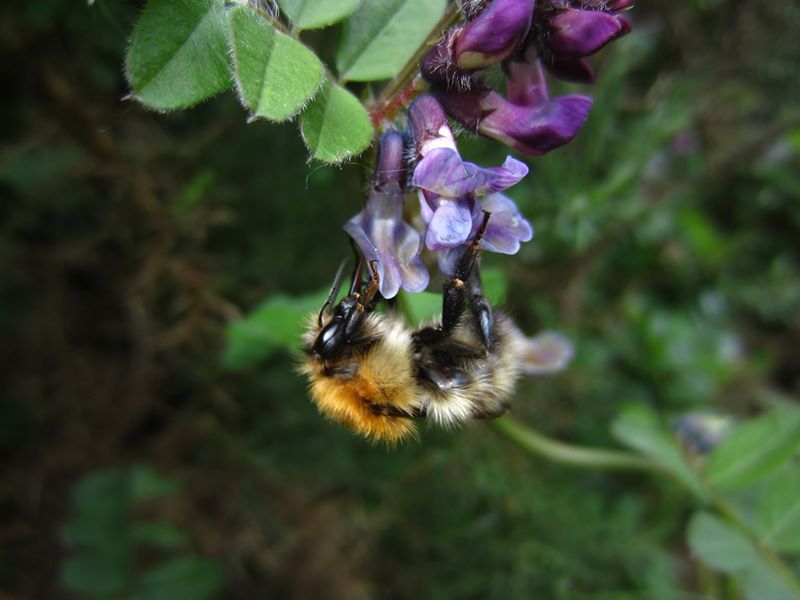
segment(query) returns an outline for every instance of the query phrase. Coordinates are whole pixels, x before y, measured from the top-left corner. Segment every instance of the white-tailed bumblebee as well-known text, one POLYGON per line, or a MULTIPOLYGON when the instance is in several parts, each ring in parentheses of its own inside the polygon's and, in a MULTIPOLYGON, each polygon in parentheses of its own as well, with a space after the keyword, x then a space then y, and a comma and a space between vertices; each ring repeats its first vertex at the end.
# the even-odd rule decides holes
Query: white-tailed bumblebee
POLYGON ((374 312, 374 302, 378 287, 378 276, 374 265, 370 265, 371 277, 360 290, 361 269, 357 266, 349 294, 335 306, 331 307, 341 282, 341 269, 319 315, 312 318, 304 338, 305 354, 301 369, 309 378, 311 396, 321 412, 371 440, 394 443, 414 435, 417 431, 415 420, 426 418, 441 426, 451 426, 471 419, 496 417, 507 411, 507 400, 520 373, 519 360, 523 336, 508 316, 492 308, 483 295, 477 267, 478 245, 488 222, 488 212, 477 236, 463 254, 452 277, 444 284, 442 317, 427 326, 412 331, 399 316, 374 312))

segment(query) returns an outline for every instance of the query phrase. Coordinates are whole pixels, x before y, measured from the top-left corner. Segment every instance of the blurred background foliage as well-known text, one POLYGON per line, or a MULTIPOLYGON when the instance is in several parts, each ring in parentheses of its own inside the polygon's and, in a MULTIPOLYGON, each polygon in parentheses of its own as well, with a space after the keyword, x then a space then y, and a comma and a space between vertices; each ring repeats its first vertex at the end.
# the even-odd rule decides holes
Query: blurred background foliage
MULTIPOLYGON (((349 246, 339 225, 360 209, 365 166, 357 162, 337 169, 308 163, 294 125, 248 124, 230 93, 186 112, 154 114, 128 100, 121 68, 127 39, 141 2, 45 0, 0 7, 3 93, 0 156, 0 363, 4 381, 0 420, 4 473, 0 486, 0 596, 15 598, 254 598, 446 598, 663 599, 741 597, 738 584, 717 576, 693 558, 683 533, 693 501, 675 483, 646 475, 581 472, 528 456, 481 422, 452 433, 425 429, 419 441, 390 451, 372 446, 318 416, 292 366, 297 313, 314 308, 349 246)), ((485 257, 503 304, 527 332, 553 328, 568 334, 578 350, 572 366, 560 376, 522 382, 514 400, 515 417, 555 437, 586 445, 615 446, 609 427, 625 407, 650 408, 668 425, 692 410, 712 411, 741 421, 777 404, 796 404, 800 386, 800 115, 796 100, 800 95, 800 5, 789 0, 643 1, 633 12, 636 33, 605 51, 588 126, 571 146, 530 162, 532 174, 511 192, 537 233, 516 257, 485 257)), ((496 165, 506 154, 501 146, 465 136, 461 147, 468 158, 496 165)), ((337 28, 307 34, 324 57, 332 56, 337 28)), ((709 520, 692 522, 692 531, 714 529, 709 520)))

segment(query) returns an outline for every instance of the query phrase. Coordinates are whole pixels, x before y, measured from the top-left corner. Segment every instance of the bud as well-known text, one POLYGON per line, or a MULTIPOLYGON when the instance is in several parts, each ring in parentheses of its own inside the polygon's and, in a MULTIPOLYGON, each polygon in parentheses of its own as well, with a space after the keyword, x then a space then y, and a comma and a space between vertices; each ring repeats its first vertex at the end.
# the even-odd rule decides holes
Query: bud
POLYGON ((408 117, 409 126, 416 150, 417 156, 426 156, 431 149, 438 148, 449 148, 455 151, 456 147, 455 141, 447 120, 447 116, 438 100, 433 95, 425 94, 416 99, 409 108, 408 117))
POLYGON ((556 14, 550 21, 551 35, 546 38, 545 43, 548 50, 558 59, 574 59, 588 56, 598 51, 608 43, 624 35, 630 31, 630 26, 626 18, 607 12, 594 10, 572 9, 566 9, 556 14))
POLYGON ((375 190, 383 190, 389 183, 396 183, 403 189, 405 181, 404 148, 404 139, 402 134, 394 130, 389 130, 381 137, 378 147, 376 165, 372 185, 375 190))
POLYGON ((537 105, 514 105, 493 91, 480 91, 463 94, 439 91, 437 95, 449 114, 466 126, 486 136, 506 144, 522 153, 534 156, 544 154, 567 143, 577 135, 588 116, 592 103, 591 97, 576 95, 558 97, 537 105))
POLYGON ((452 43, 452 54, 458 67, 468 70, 482 69, 502 61, 514 52, 530 29, 535 0, 493 0, 487 8, 454 35, 452 43))

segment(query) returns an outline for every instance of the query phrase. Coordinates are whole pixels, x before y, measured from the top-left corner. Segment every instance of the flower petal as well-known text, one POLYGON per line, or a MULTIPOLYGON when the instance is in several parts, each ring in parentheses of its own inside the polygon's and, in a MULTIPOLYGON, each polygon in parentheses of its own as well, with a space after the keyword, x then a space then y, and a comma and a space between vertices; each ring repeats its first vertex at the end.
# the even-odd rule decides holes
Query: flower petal
POLYGON ((498 95, 494 94, 486 100, 485 105, 494 109, 478 126, 478 131, 486 136, 507 144, 521 152, 531 155, 541 155, 568 143, 579 132, 588 116, 593 100, 587 96, 572 95, 555 98, 542 105, 530 107, 513 105, 498 95))
POLYGON ((527 165, 509 156, 501 167, 483 168, 469 162, 463 161, 456 151, 448 148, 438 148, 430 151, 416 166, 412 179, 412 184, 420 188, 451 198, 459 197, 471 193, 479 195, 507 189, 520 181, 528 172, 527 165))
POLYGON ((544 331, 533 337, 518 339, 517 348, 520 368, 523 373, 529 375, 545 375, 552 374, 562 371, 567 367, 574 355, 574 348, 570 341, 562 335, 556 332, 544 331))
POLYGON ((506 254, 514 254, 519 250, 520 242, 526 242, 533 238, 533 229, 528 221, 522 216, 513 200, 499 193, 495 193, 483 198, 480 204, 481 209, 491 214, 488 224, 480 245, 484 249, 494 252, 506 254))
POLYGON ((467 240, 472 229, 472 211, 466 199, 447 200, 443 199, 441 204, 436 210, 429 224, 426 236, 426 246, 432 250, 440 250, 461 245, 467 240))
POLYGON ((630 28, 625 20, 610 13, 596 10, 566 9, 552 18, 550 24, 554 31, 546 40, 547 47, 554 56, 563 59, 572 59, 585 57, 595 53, 608 43, 626 33, 630 28))

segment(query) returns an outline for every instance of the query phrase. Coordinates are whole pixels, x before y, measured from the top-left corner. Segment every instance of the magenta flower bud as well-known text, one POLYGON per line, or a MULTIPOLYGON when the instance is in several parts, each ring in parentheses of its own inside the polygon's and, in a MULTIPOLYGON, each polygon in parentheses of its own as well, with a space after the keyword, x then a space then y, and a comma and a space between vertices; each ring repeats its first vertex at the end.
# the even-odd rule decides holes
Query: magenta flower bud
POLYGON ((530 29, 535 0, 492 0, 491 4, 474 19, 456 33, 452 42, 452 53, 459 68, 470 70, 482 69, 497 63, 511 55, 530 29))
POLYGON ((595 53, 611 41, 629 32, 630 26, 625 18, 603 11, 575 9, 567 9, 554 16, 550 21, 550 26, 554 31, 545 41, 548 50, 558 59, 573 59, 585 57, 595 53))
POLYGON ((538 105, 519 106, 511 103, 493 91, 462 94, 439 91, 438 96, 449 114, 466 126, 486 136, 506 144, 525 154, 534 156, 544 154, 567 143, 577 135, 588 116, 592 103, 591 97, 572 95, 558 97, 538 105))
POLYGON ((507 75, 507 100, 515 105, 528 106, 539 105, 547 101, 549 97, 547 84, 540 61, 535 58, 533 62, 517 59, 513 59, 504 64, 507 75))
POLYGON ((582 59, 572 59, 558 60, 556 59, 545 63, 546 68, 555 76, 562 80, 580 84, 594 84, 596 77, 596 73, 586 60, 582 59))

